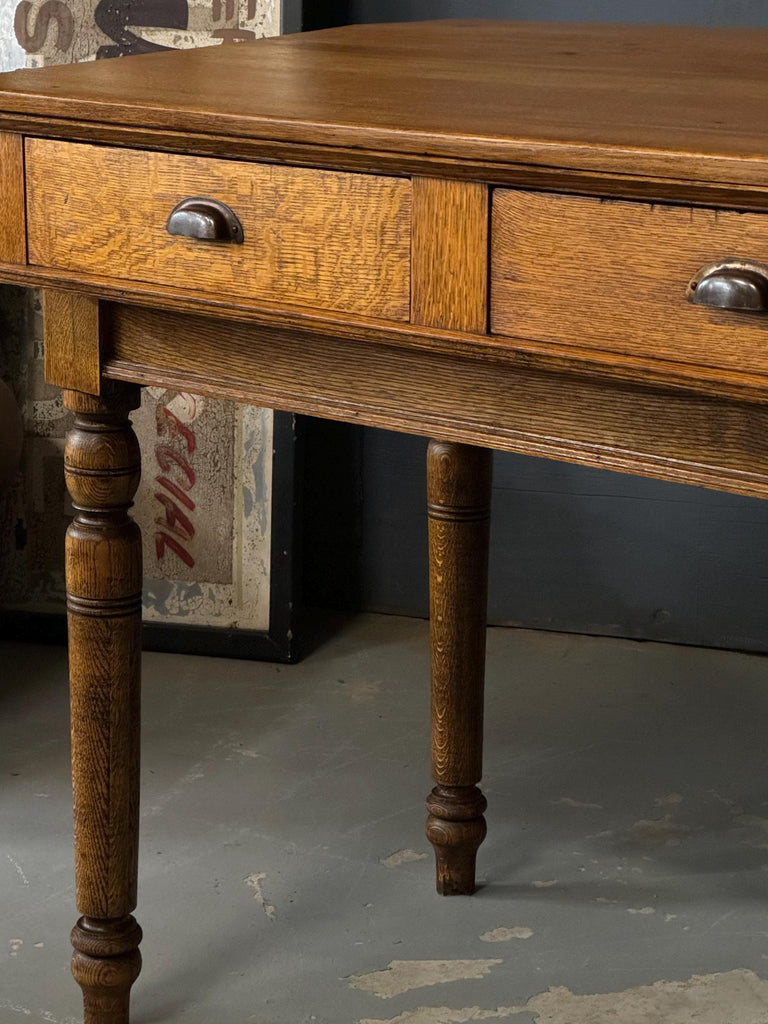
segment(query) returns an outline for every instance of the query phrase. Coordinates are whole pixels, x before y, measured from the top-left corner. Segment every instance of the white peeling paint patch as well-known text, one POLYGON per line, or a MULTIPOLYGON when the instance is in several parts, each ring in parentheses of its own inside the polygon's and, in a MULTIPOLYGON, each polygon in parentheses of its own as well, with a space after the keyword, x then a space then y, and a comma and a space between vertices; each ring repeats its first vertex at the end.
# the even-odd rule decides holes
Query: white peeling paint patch
POLYGON ((514 927, 500 927, 484 933, 480 936, 480 941, 493 942, 503 942, 510 941, 514 939, 529 939, 533 934, 532 928, 521 926, 514 927))
POLYGON ((420 853, 412 849, 407 848, 395 852, 387 857, 380 860, 381 864, 388 868, 394 868, 403 864, 427 859, 428 855, 425 853, 420 853))
POLYGON ((353 976, 346 979, 350 988, 368 992, 380 998, 391 998, 414 989, 454 981, 479 979, 487 975, 493 967, 504 962, 498 959, 472 959, 470 960, 441 960, 391 961, 386 970, 353 976))
POLYGON ((676 919, 678 915, 676 914, 670 913, 666 913, 664 916, 664 921, 667 923, 671 922, 671 921, 676 919))
POLYGON ((735 970, 725 973, 691 977, 684 981, 663 981, 618 992, 592 995, 576 995, 564 987, 551 988, 548 992, 533 997, 520 1009, 535 1013, 537 1024, 603 1024, 611 1019, 625 1024, 644 1024, 657 1021, 666 1024, 718 1024, 737 1021, 741 1024, 765 1024, 768 1001, 768 983, 749 970, 735 970))
POLYGON ((412 1011, 408 1011, 388 1020, 361 1019, 358 1024, 467 1024, 471 1022, 491 1020, 510 1020, 512 1015, 517 1016, 519 1011, 514 1008, 497 1008, 496 1010, 482 1009, 478 1007, 457 1008, 441 1007, 420 1007, 412 1011))
POLYGON ((635 822, 626 832, 626 838, 641 845, 652 846, 667 846, 678 845, 690 832, 690 827, 680 823, 673 822, 670 815, 666 815, 661 819, 641 819, 635 822))
POLYGON ((5 1001, 0 1003, 0 1009, 6 1009, 18 1014, 22 1014, 26 1016, 31 1016, 32 1012, 31 1010, 18 1004, 15 1004, 5 1001))
POLYGON ((595 803, 590 803, 584 802, 568 797, 562 797, 557 800, 551 801, 554 805, 560 805, 580 809, 586 809, 603 810, 603 806, 595 803))
POLYGON ((458 1024, 486 1020, 509 1020, 521 1013, 533 1014, 537 1024, 605 1024, 610 1021, 632 1024, 736 1024, 765 1024, 768 1001, 768 981, 760 978, 753 971, 741 969, 723 973, 691 977, 684 981, 664 981, 616 992, 580 995, 560 985, 534 996, 523 1006, 500 1007, 488 1010, 477 1008, 453 1009, 445 1007, 421 1007, 387 1020, 373 1019, 360 1020, 359 1024, 458 1024))
POLYGON ((262 908, 269 920, 274 921, 276 917, 276 910, 274 906, 266 901, 262 884, 267 876, 265 872, 260 872, 249 875, 245 879, 246 884, 254 890, 254 898, 262 908))
POLYGON ((6 854, 7 858, 14 868, 25 887, 29 887, 30 884, 28 879, 25 874, 21 865, 18 861, 9 854, 6 854))
POLYGON ((671 793, 665 796, 655 799, 655 805, 661 807, 677 805, 681 803, 684 799, 682 795, 678 793, 671 793))
POLYGON ((23 944, 23 939, 19 938, 14 938, 9 940, 10 954, 12 957, 16 957, 20 948, 23 944))
POLYGON ((41 941, 36 943, 34 945, 35 948, 44 948, 44 942, 41 941))
POLYGON ((550 880, 535 880, 530 883, 532 887, 537 888, 548 888, 553 886, 557 884, 557 879, 552 879, 550 880))
POLYGON ((641 915, 645 916, 654 914, 656 912, 654 907, 649 906, 645 906, 641 908, 627 908, 627 913, 634 915, 641 915))

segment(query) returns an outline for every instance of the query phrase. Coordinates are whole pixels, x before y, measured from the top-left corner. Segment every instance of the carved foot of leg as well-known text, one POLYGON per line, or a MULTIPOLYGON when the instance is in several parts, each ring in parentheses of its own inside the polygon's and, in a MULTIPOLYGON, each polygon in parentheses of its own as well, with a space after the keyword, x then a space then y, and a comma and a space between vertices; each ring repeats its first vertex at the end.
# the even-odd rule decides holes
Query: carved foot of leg
POLYGON ((477 851, 486 834, 486 824, 483 814, 488 802, 476 786, 460 787, 436 786, 427 799, 428 816, 426 834, 436 853, 436 880, 437 892, 442 895, 470 895, 475 892, 475 868, 477 851))
POLYGON ((138 948, 142 935, 140 927, 131 915, 114 921, 99 921, 81 917, 72 931, 71 938, 74 949, 72 960, 72 973, 82 989, 84 1001, 84 1024, 128 1024, 130 989, 140 972, 141 958, 138 948))

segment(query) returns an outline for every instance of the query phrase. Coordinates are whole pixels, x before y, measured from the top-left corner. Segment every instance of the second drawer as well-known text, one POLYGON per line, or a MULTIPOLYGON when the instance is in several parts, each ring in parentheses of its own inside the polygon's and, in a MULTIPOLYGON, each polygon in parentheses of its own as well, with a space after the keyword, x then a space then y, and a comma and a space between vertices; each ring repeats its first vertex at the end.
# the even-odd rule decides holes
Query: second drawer
POLYGON ((494 333, 519 338, 758 373, 768 372, 768 315, 695 306, 685 300, 688 283, 702 267, 720 260, 741 259, 768 264, 768 214, 738 212, 500 189, 493 194, 491 328, 494 333))

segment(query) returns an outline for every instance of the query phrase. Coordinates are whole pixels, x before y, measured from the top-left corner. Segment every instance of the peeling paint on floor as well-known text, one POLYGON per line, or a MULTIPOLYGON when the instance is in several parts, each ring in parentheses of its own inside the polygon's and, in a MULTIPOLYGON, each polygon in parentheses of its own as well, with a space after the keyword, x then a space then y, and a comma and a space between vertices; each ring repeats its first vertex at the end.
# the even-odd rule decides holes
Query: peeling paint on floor
POLYGON ((529 939, 533 934, 532 928, 521 926, 515 927, 501 927, 488 931, 480 935, 480 940, 488 942, 505 942, 514 939, 529 939))
POLYGON ((680 804, 684 799, 682 795, 678 793, 670 793, 670 794, 655 799, 655 805, 661 807, 672 806, 680 804))
POLYGON ((645 916, 654 914, 657 911, 651 906, 645 906, 640 908, 627 908, 627 913, 634 915, 640 915, 645 916))
POLYGON ((551 801, 552 804, 565 806, 573 808, 582 809, 602 810, 604 809, 602 805, 595 803, 584 802, 568 797, 560 797, 559 799, 551 801))
POLYGON ((420 853, 410 848, 406 848, 395 852, 387 857, 380 860, 381 864, 388 868, 393 868, 403 864, 427 859, 428 855, 425 853, 420 853))
POLYGON ((671 815, 666 815, 661 819, 641 819, 635 822, 626 832, 626 838, 631 841, 642 845, 653 846, 666 846, 677 845, 688 836, 691 830, 689 826, 671 821, 671 815))
POLYGON ((2 1002, 0 1005, 0 1009, 6 1009, 18 1014, 22 1014, 26 1016, 31 1016, 32 1012, 29 1008, 8 1002, 2 1002))
POLYGON ((75 1018, 68 1016, 64 1018, 56 1018, 51 1011, 45 1010, 39 1010, 35 1012, 31 1009, 20 1004, 4 1001, 0 1003, 0 1010, 6 1010, 27 1017, 34 1017, 49 1024, 79 1024, 75 1018))
POLYGON ((560 985, 530 998, 525 1005, 484 1010, 477 1007, 454 1009, 446 1007, 420 1007, 389 1019, 361 1019, 358 1024, 463 1024, 474 1021, 508 1019, 523 1013, 533 1013, 536 1024, 604 1024, 608 1021, 619 1021, 624 1024, 765 1024, 768 1019, 768 981, 760 978, 752 970, 739 969, 728 972, 706 975, 695 975, 684 981, 662 981, 621 991, 597 994, 576 994, 560 985))
POLYGON ((494 1010, 487 1010, 476 1006, 461 1009, 445 1007, 420 1007, 413 1011, 407 1011, 387 1021, 376 1019, 361 1019, 358 1024, 467 1024, 471 1022, 491 1020, 510 1020, 512 1015, 517 1016, 519 1012, 513 1008, 501 1008, 494 1010))
POLYGON ((262 884, 268 875, 264 872, 259 872, 247 876, 244 880, 248 886, 254 890, 254 899, 259 903, 268 919, 272 921, 276 920, 276 908, 271 904, 267 902, 263 890, 262 884))
POLYGON ((12 865, 19 876, 24 886, 29 887, 30 883, 20 863, 13 857, 9 854, 6 854, 7 858, 12 865))
MULTIPOLYGON (((473 899, 447 900, 434 896, 430 849, 420 828, 427 751, 412 753, 424 736, 424 687, 426 623, 363 616, 305 662, 288 666, 145 654, 145 809, 144 828, 139 922, 147 933, 147 969, 133 990, 137 1020, 164 1016, 193 1024, 359 1024, 360 1019, 393 1019, 400 1024, 714 1024, 768 1024, 768 940, 764 901, 768 888, 768 832, 768 795, 761 784, 768 716, 765 660, 733 655, 734 675, 712 669, 716 653, 572 638, 568 685, 560 685, 560 662, 550 688, 538 663, 526 660, 512 687, 505 673, 515 651, 528 658, 528 639, 514 631, 488 631, 491 670, 490 763, 492 826, 480 853, 481 892, 473 899), (347 977, 385 971, 390 961, 503 959, 478 979, 410 978, 391 999, 349 985, 347 977), (649 818, 691 829, 679 847, 628 841, 626 829, 649 818), (373 706, 355 705, 337 679, 389 679, 373 706), (603 804, 604 811, 551 804, 561 796, 603 804), (654 736, 653 764, 649 767, 647 745, 636 737, 654 736), (595 668, 600 649, 619 651, 595 668), (407 851, 426 852, 427 860, 409 862, 407 851), (379 862, 395 855, 403 863, 390 869, 379 862), (385 677, 382 666, 392 658, 395 673, 385 677)), ((0 1024, 52 1024, 43 1011, 65 1024, 80 1003, 67 966, 66 938, 73 921, 66 706, 64 650, 5 644, 6 688, 0 743, 11 771, 4 792, 0 871, 5 938, 0 953, 0 1024), (25 887, 8 854, 21 866, 31 885, 25 887), (9 939, 24 939, 13 958, 9 939)), ((557 655, 565 640, 531 641, 557 655)))
POLYGON ((499 959, 472 959, 470 960, 429 960, 391 961, 386 970, 351 976, 346 979, 351 988, 367 992, 380 998, 390 998, 418 988, 455 981, 479 979, 487 975, 494 967, 504 962, 499 959))
POLYGON ((535 1013, 537 1024, 604 1024, 605 1020, 615 1019, 624 1024, 699 1024, 764 1024, 768 1018, 768 982, 749 970, 734 970, 729 972, 707 975, 695 975, 684 981, 659 981, 653 984, 610 993, 579 995, 564 987, 557 987, 532 998, 521 1009, 535 1013))

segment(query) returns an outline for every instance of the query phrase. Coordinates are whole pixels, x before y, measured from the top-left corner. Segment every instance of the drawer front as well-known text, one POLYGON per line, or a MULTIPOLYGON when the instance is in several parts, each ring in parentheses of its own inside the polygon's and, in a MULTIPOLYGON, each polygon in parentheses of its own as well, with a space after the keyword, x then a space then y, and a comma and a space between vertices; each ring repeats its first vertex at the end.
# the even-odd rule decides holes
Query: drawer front
POLYGON ((501 189, 494 192, 492 209, 491 330, 500 335, 750 372, 768 372, 768 316, 693 305, 686 300, 686 286, 700 268, 719 260, 742 259, 768 264, 768 215, 566 196, 501 189))
POLYGON ((96 146, 28 138, 26 149, 29 262, 36 265, 199 291, 222 299, 233 297, 268 303, 278 302, 399 321, 408 320, 410 301, 410 246, 411 188, 409 180, 96 146), (235 212, 243 227, 243 244, 203 241, 167 233, 166 222, 175 204, 192 195, 220 200, 235 212))

